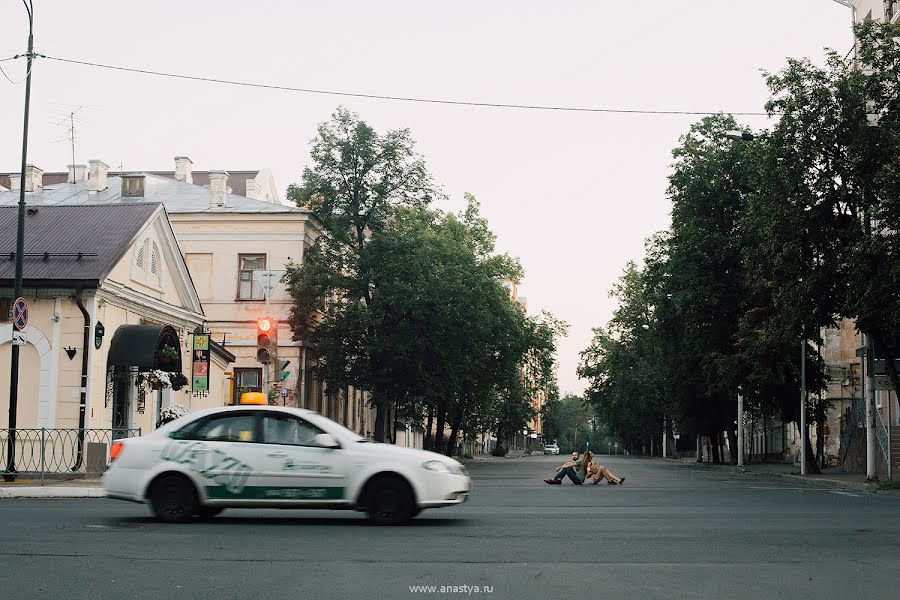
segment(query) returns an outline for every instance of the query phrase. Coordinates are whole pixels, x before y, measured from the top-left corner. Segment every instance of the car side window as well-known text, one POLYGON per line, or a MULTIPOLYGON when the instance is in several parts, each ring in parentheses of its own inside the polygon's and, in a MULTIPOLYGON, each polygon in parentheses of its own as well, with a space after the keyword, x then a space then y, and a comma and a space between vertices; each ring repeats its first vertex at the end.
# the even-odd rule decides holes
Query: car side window
POLYGON ((317 435, 324 433, 321 429, 298 417, 287 414, 268 414, 263 417, 263 428, 264 442, 270 444, 313 446, 317 446, 314 440, 317 435))
POLYGON ((190 431, 180 430, 177 437, 181 439, 189 439, 209 441, 252 442, 257 441, 256 418, 254 414, 242 414, 238 415, 220 415, 209 418, 193 426, 190 431))

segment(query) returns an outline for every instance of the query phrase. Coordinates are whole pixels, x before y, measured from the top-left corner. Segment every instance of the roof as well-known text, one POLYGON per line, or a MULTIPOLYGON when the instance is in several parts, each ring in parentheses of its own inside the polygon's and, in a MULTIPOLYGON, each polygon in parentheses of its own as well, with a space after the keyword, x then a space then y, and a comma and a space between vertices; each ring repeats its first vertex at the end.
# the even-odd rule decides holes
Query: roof
MULTIPOLYGON (((131 245, 134 239, 147 222, 160 207, 160 203, 132 203, 114 205, 40 206, 31 205, 26 209, 24 251, 24 280, 31 281, 99 282, 105 278, 131 245), (78 253, 97 255, 78 258, 78 253), (50 257, 33 256, 48 253, 50 257), (66 253, 71 256, 52 256, 66 253)), ((18 208, 11 206, 0 206, 0 257, 0 280, 12 281, 15 276, 15 261, 7 259, 15 252, 18 208)))
MULTIPOLYGON (((116 204, 130 205, 136 202, 158 202, 164 204, 168 213, 267 214, 287 213, 308 214, 307 210, 249 198, 236 194, 226 194, 225 207, 210 207, 208 188, 196 184, 189 184, 147 172, 136 172, 125 175, 143 175, 145 179, 144 197, 140 198, 121 198, 121 176, 107 176, 107 189, 97 192, 88 191, 87 182, 46 184, 41 192, 30 192, 26 194, 26 203, 30 205, 61 205, 116 204)), ((0 207, 17 204, 20 191, 0 191, 0 207)))
MULTIPOLYGON (((247 196, 247 181, 256 177, 260 170, 226 170, 229 174, 228 185, 236 195, 247 196)), ((50 186, 67 183, 69 178, 69 171, 58 172, 44 172, 42 177, 43 185, 50 186)), ((192 181, 194 185, 208 186, 210 182, 209 171, 192 170, 192 181)), ((152 170, 144 172, 175 180, 175 171, 162 171, 152 170)), ((0 173, 0 186, 10 188, 10 175, 19 175, 15 173, 0 173)), ((119 177, 122 172, 114 171, 108 171, 108 177, 119 177)))

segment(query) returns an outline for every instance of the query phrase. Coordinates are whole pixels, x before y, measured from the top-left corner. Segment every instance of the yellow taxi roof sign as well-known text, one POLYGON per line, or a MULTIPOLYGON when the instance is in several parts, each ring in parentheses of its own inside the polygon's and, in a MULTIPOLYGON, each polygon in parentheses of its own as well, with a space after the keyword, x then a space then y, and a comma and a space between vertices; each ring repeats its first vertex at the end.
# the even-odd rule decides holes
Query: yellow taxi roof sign
POLYGON ((263 405, 267 404, 267 399, 266 395, 260 392, 246 392, 241 395, 240 399, 239 404, 256 405, 263 405))

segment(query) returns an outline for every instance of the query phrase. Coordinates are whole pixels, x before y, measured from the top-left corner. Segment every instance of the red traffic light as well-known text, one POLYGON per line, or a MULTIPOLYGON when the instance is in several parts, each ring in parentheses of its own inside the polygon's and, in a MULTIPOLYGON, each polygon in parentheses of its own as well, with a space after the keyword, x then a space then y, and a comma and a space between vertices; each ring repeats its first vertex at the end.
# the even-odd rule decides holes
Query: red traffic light
POLYGON ((257 327, 259 332, 268 332, 272 329, 273 323, 268 317, 264 317, 257 320, 257 327))

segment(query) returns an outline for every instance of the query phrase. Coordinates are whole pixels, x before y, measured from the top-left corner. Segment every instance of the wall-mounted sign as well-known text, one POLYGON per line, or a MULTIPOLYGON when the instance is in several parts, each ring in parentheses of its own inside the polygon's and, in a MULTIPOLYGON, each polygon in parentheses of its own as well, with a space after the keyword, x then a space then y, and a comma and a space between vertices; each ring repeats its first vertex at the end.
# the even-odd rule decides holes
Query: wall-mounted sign
POLYGON ((94 345, 96 349, 100 349, 105 332, 105 328, 102 323, 103 322, 98 321, 95 326, 94 345))
POLYGON ((192 389, 194 392, 203 391, 208 391, 209 387, 209 371, 210 359, 209 334, 194 334, 193 340, 192 363, 192 389))

